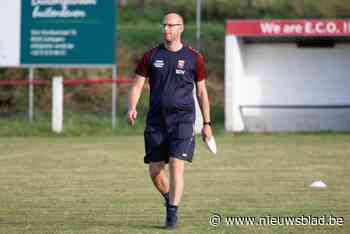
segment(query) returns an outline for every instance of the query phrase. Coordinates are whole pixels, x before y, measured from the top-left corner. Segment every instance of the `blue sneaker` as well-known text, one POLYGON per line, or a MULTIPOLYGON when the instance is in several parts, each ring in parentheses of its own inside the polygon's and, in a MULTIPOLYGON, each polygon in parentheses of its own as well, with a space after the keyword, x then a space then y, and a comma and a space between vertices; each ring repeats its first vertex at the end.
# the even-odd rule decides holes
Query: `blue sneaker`
POLYGON ((166 225, 165 225, 167 229, 174 229, 176 228, 177 220, 177 208, 173 207, 167 206, 166 211, 166 225))

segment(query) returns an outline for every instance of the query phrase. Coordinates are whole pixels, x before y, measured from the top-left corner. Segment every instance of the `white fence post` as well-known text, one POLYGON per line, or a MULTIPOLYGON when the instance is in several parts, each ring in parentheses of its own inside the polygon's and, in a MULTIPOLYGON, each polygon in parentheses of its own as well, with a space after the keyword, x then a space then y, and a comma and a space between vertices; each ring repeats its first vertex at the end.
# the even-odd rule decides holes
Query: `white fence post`
POLYGON ((52 131, 56 133, 61 133, 63 128, 63 77, 54 77, 52 83, 52 131))

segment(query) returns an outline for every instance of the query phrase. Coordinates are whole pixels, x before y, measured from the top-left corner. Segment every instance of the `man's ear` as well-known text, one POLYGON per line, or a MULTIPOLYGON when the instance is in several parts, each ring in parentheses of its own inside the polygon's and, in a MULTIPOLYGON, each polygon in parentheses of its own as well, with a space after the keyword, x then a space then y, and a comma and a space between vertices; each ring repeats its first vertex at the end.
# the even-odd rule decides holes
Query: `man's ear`
POLYGON ((184 25, 181 25, 181 30, 180 28, 181 33, 184 32, 184 25))

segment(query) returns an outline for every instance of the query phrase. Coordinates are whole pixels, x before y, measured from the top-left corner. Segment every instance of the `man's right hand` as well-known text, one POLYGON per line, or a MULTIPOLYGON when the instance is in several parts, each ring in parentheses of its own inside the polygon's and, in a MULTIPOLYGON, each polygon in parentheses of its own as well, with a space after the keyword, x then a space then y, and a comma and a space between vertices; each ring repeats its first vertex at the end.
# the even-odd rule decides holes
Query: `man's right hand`
POLYGON ((135 122, 137 117, 137 113, 136 109, 130 109, 127 114, 127 120, 130 125, 134 125, 135 122))

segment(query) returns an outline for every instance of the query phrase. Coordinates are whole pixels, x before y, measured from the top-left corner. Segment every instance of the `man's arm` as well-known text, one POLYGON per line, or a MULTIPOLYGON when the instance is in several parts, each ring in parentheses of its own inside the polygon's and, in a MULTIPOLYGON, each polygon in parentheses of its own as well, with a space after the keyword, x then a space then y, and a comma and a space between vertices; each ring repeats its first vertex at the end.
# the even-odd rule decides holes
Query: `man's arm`
POLYGON ((136 74, 136 75, 133 82, 129 97, 129 107, 127 115, 127 120, 129 124, 133 125, 137 117, 137 114, 136 107, 144 86, 146 78, 142 76, 136 74))
MULTIPOLYGON (((206 86, 206 81, 205 79, 197 82, 196 83, 196 94, 199 105, 202 113, 203 121, 205 123, 210 123, 211 119, 210 118, 210 105, 207 91, 206 86)), ((210 124, 204 124, 203 126, 202 133, 202 137, 204 138, 208 138, 212 136, 212 132, 210 124)))

